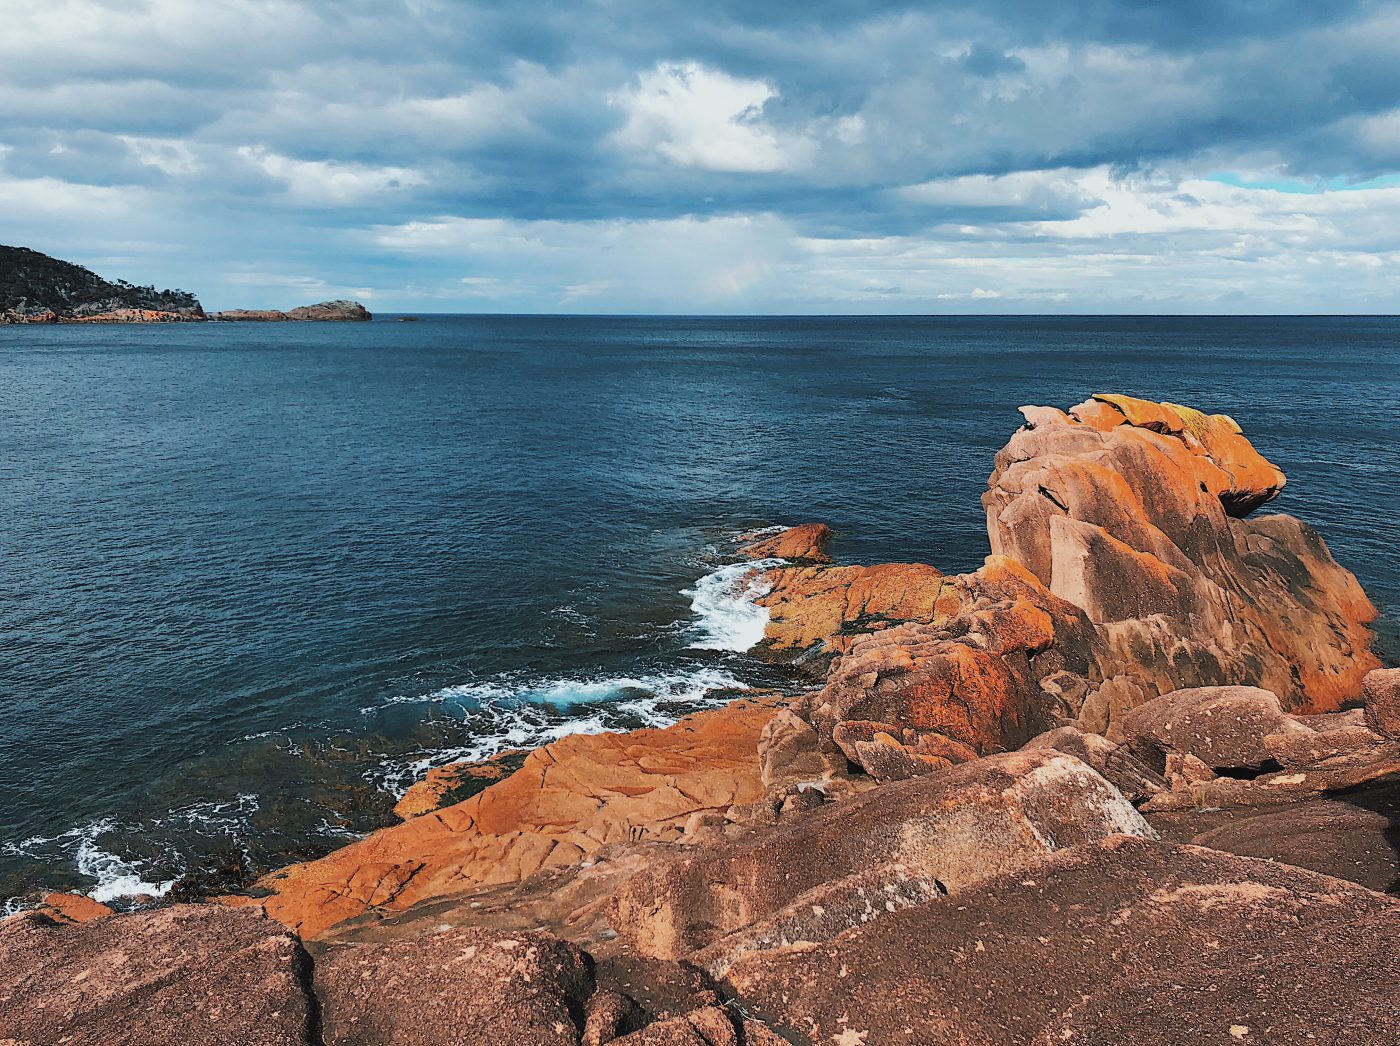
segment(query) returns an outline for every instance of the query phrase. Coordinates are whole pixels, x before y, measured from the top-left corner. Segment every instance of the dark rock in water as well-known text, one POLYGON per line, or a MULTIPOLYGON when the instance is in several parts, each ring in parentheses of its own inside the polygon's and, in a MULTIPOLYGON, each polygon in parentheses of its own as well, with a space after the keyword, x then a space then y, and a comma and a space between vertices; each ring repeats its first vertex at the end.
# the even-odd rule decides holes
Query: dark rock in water
POLYGON ((321 1001, 325 1043, 337 1046, 508 1046, 527 1043, 537 1046, 576 1046, 580 1036, 579 1018, 595 985, 585 953, 550 934, 537 931, 512 934, 466 928, 414 940, 378 945, 338 945, 324 950, 315 961, 315 985, 321 1001))
POLYGON ((1118 837, 1097 846, 1074 847, 940 903, 895 912, 824 944, 805 943, 740 959, 727 978, 751 1012, 811 1043, 1038 1046, 1062 1043, 1168 1046, 1209 1043, 1275 1046, 1320 1042, 1359 1046, 1400 1041, 1400 1009, 1394 1004, 1394 986, 1400 976, 1400 902, 1348 883, 1269 862, 1140 839, 1118 837))
POLYGON ((273 922, 250 912, 194 905, 68 924, 33 911, 0 922, 0 1041, 83 1044, 94 1046, 233 1046, 303 1044, 312 1041, 315 1011, 307 995, 311 963, 295 937, 273 922))
POLYGON ((56 259, 26 248, 0 246, 0 323, 121 322, 175 322, 205 319, 202 308, 194 295, 178 290, 157 291, 153 286, 136 286, 123 281, 109 281, 81 266, 56 259))
POLYGON ((357 302, 344 300, 336 300, 290 309, 287 314, 288 319, 294 321, 368 321, 372 319, 372 315, 364 306, 357 302))

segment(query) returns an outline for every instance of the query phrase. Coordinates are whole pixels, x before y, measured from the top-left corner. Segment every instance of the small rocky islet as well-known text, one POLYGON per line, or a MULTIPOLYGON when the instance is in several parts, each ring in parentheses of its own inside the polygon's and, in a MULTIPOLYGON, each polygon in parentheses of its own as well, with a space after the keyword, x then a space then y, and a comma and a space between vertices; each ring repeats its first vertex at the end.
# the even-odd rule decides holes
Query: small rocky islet
POLYGON ((237 321, 370 321, 373 315, 358 302, 338 300, 286 310, 229 310, 207 314, 194 294, 181 290, 158 290, 153 286, 137 286, 122 280, 110 281, 83 267, 25 248, 0 245, 0 324, 111 324, 237 321))
POLYGON ((978 571, 949 577, 927 564, 835 565, 821 523, 756 537, 745 551, 763 573, 767 655, 799 665, 814 684, 799 696, 752 692, 663 729, 566 737, 540 749, 435 770, 399 804, 402 821, 328 855, 266 875, 249 894, 124 914, 67 894, 0 923, 0 1041, 94 1043, 572 1044, 634 1046, 973 1044, 1400 1043, 1400 842, 1400 669, 1384 669, 1371 649, 1372 603, 1311 527, 1287 515, 1256 514, 1286 483, 1229 417, 1124 396, 1098 395, 1069 410, 1023 407, 1026 421, 996 458, 985 498, 991 553, 978 571))

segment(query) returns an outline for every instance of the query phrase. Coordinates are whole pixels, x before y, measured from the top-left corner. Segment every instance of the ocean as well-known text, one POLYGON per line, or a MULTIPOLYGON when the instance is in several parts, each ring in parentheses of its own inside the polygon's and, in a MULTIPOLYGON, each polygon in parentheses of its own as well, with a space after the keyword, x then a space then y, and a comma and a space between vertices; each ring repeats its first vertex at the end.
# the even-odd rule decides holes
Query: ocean
POLYGON ((236 888, 267 868, 323 853, 385 823, 401 790, 431 765, 539 743, 570 732, 661 724, 705 703, 712 687, 796 685, 788 672, 746 652, 763 630, 744 571, 729 558, 742 531, 816 520, 832 524, 838 562, 927 561, 950 573, 977 567, 988 550, 979 494, 1025 403, 1067 406, 1108 390, 1228 412, 1290 479, 1275 507, 1313 523, 1387 614, 1378 627, 1388 662, 1399 652, 1400 318, 675 318, 426 316, 418 323, 0 327, 0 898, 13 907, 43 888, 77 889, 108 901, 236 888))

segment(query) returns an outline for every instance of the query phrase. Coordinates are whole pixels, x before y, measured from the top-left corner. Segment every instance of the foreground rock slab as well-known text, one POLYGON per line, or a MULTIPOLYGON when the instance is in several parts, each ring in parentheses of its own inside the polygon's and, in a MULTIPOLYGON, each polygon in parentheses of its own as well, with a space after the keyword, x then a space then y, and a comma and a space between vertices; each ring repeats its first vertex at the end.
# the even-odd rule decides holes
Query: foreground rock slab
POLYGON ((66 924, 40 912, 23 913, 0 923, 0 1039, 37 1044, 91 1044, 95 1046, 271 1046, 313 1043, 313 1008, 309 1002, 310 962, 297 940, 277 924, 254 913, 211 906, 190 905, 143 913, 66 924))
POLYGON ((323 1035, 327 1046, 511 1046, 576 1046, 581 1035, 577 1020, 595 985, 585 953, 549 934, 536 931, 510 934, 478 929, 461 929, 409 941, 364 946, 342 945, 324 950, 316 959, 316 989, 322 1004, 323 1035))
POLYGON ((1057 853, 1022 871, 992 880, 947 901, 900 911, 823 944, 806 943, 741 959, 727 977, 748 1008, 800 1043, 1022 1046, 1073 1043, 1124 1046, 1195 1046, 1202 1043, 1290 1046, 1322 1042, 1350 1046, 1400 1041, 1400 1010, 1393 988, 1400 973, 1400 902, 1347 883, 1268 862, 1146 840, 1122 837, 1057 853))
POLYGON ((1056 751, 1012 753, 984 759, 930 776, 885 785, 856 798, 734 843, 708 843, 682 858, 641 872, 619 890, 611 922, 639 953, 665 958, 690 957, 719 973, 743 953, 781 946, 795 940, 821 940, 894 911, 959 891, 997 873, 1021 867, 1059 847, 1098 841, 1114 833, 1156 834, 1119 792, 1084 763, 1056 751))

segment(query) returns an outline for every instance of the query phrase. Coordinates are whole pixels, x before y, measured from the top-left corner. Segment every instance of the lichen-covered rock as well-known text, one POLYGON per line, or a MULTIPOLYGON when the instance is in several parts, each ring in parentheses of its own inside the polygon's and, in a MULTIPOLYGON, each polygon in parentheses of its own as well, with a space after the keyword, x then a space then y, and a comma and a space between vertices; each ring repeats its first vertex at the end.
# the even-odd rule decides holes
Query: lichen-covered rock
POLYGON ((315 979, 326 1046, 513 1046, 524 1042, 541 1046, 577 1046, 581 1030, 575 1020, 594 988, 593 976, 586 956, 577 948, 545 932, 504 933, 477 929, 457 929, 427 937, 385 944, 331 946, 316 957, 315 979))
POLYGON ((1117 396, 1097 396, 1067 413, 1027 408, 1027 423, 998 455, 985 499, 992 549, 1029 567, 1053 594, 1081 608, 1097 626, 1106 648, 1097 673, 1102 680, 1125 675, 1149 698, 1180 688, 1215 685, 1256 685, 1276 693, 1288 712, 1328 712, 1359 693, 1362 675, 1377 665, 1366 626, 1376 613, 1353 576, 1334 561, 1319 536, 1292 516, 1241 518, 1282 489, 1284 475, 1252 448, 1232 420, 1177 406, 1117 396))
POLYGON ((311 1041, 313 1010, 305 990, 311 966, 298 941, 277 924, 254 913, 203 905, 185 905, 156 911, 68 923, 39 912, 26 912, 0 923, 0 1038, 40 1044, 90 1044, 96 1046, 301 1046, 311 1041))
POLYGON ((983 755, 1015 749, 1040 732, 1073 718, 1079 710, 1064 684, 1051 689, 1041 685, 1042 678, 1084 680, 1095 662, 1096 636, 1092 625, 1078 608, 1050 594, 1029 570, 1004 557, 991 557, 980 571, 947 580, 940 603, 942 614, 931 623, 900 625, 853 640, 849 652, 832 666, 825 689, 795 706, 821 736, 878 779, 897 779, 931 771, 983 755))
POLYGON ((618 892, 611 921, 639 953, 674 959, 707 949, 706 962, 722 966, 760 939, 798 932, 829 935, 898 906, 890 893, 956 892, 1000 870, 1020 867, 1055 848, 1101 839, 1118 831, 1152 836, 1153 831, 1119 792, 1085 764, 1067 755, 1047 751, 1011 753, 969 763, 934 775, 893 783, 733 843, 716 844, 641 872, 618 892), (795 922, 801 903, 816 904, 841 919, 795 922), (769 920, 757 938, 747 931, 769 920), (845 890, 825 889, 844 882, 845 890))
POLYGON ((270 892, 263 898, 231 898, 228 903, 256 905, 309 939, 337 923, 372 911, 401 911, 416 903, 480 886, 515 882, 545 868, 573 866, 608 843, 652 839, 679 841, 693 815, 753 804, 764 798, 757 751, 760 732, 778 709, 775 700, 738 700, 718 710, 693 715, 670 727, 620 734, 572 735, 530 753, 518 771, 462 802, 377 832, 316 861, 289 866, 261 879, 258 886, 270 892))
POLYGON ((943 575, 937 568, 923 564, 882 564, 874 566, 831 566, 777 567, 766 572, 763 579, 769 590, 756 601, 770 613, 764 640, 765 649, 790 653, 802 651, 842 652, 850 647, 852 638, 910 621, 933 621, 938 615, 938 602, 943 590, 943 575))
POLYGON ((812 565, 830 563, 827 547, 833 535, 830 527, 822 523, 800 525, 770 534, 747 543, 740 548, 740 553, 750 559, 783 559, 795 565, 812 565))
POLYGON ((1393 987, 1400 974, 1400 902, 1359 887, 1276 863, 1122 836, 1099 844, 1073 847, 939 902, 897 911, 824 943, 805 943, 745 956, 730 969, 727 980, 751 1012, 806 1043, 918 1043, 922 1046, 1050 1046, 1061 1043, 1112 1043, 1116 1046, 1185 1046, 1206 1043, 1282 1046, 1318 1042, 1357 1046, 1400 1040, 1400 1009, 1394 1006, 1393 987))

